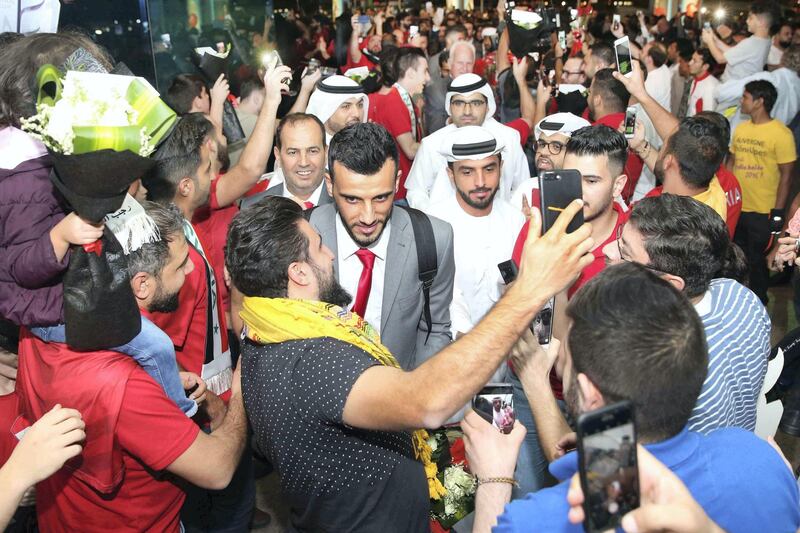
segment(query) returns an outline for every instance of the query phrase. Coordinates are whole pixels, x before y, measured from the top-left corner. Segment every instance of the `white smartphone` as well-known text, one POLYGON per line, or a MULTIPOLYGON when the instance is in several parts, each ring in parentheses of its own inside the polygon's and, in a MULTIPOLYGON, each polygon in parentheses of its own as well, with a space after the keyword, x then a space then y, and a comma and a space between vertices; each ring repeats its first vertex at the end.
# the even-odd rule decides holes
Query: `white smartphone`
POLYGON ((637 108, 634 106, 629 106, 626 111, 624 126, 624 134, 625 138, 629 140, 633 138, 635 132, 636 118, 637 108))
POLYGON ((620 26, 621 22, 621 18, 619 14, 614 14, 613 17, 613 22, 612 22, 614 29, 616 29, 620 26))
POLYGON ((614 46, 616 55, 618 71, 625 77, 630 77, 632 73, 632 62, 629 38, 626 36, 615 41, 614 46))

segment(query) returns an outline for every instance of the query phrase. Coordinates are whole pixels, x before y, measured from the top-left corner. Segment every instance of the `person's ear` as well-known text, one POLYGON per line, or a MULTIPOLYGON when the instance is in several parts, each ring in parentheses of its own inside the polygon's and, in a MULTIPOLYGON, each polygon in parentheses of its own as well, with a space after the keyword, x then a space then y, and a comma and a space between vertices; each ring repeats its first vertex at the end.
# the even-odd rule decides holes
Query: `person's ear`
POLYGON ((396 174, 395 183, 395 192, 396 194, 399 189, 399 185, 402 175, 402 170, 398 169, 396 174))
POLYGON ((450 181, 453 185, 455 184, 454 173, 454 169, 447 165, 446 167, 446 171, 450 181))
POLYGON ((288 278, 290 282, 301 287, 306 287, 311 283, 310 270, 308 263, 304 262, 292 262, 288 268, 288 278))
POLYGON ((621 195, 624 188, 628 180, 627 174, 621 174, 614 179, 612 192, 613 198, 617 198, 621 195))
POLYGON ((279 158, 280 154, 280 150, 276 145, 273 149, 273 153, 275 158, 275 165, 278 166, 279 166, 280 159, 279 158))
POLYGON ((187 176, 180 180, 177 189, 179 195, 185 198, 191 198, 193 194, 195 186, 194 180, 191 177, 187 176))
POLYGON ((661 278, 668 282, 676 288, 679 292, 683 292, 685 288, 685 281, 681 277, 671 274, 665 273, 661 275, 661 278))
POLYGON ((577 381, 580 393, 583 400, 582 411, 591 411, 599 408, 605 406, 605 401, 600 391, 592 381, 584 373, 579 373, 577 376, 577 381))
POLYGON ((331 172, 326 171, 324 175, 325 183, 328 194, 332 199, 333 197, 333 179, 330 173, 331 172))
POLYGON ((131 285, 132 291, 136 299, 140 301, 146 300, 155 292, 156 286, 156 282, 150 274, 143 272, 138 272, 131 277, 131 285))

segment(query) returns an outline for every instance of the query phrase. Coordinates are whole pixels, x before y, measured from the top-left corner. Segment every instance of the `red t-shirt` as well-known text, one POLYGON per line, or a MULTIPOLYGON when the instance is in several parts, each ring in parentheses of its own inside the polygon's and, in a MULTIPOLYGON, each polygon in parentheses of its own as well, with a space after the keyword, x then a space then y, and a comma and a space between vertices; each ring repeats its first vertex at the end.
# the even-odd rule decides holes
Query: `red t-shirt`
POLYGON ((367 67, 371 71, 375 69, 378 66, 368 58, 362 51, 360 60, 357 62, 353 62, 351 54, 348 47, 347 56, 347 61, 345 65, 341 68, 341 72, 343 73, 352 68, 367 67))
POLYGON ((411 133, 417 143, 420 139, 419 132, 420 128, 419 119, 419 113, 414 109, 417 120, 417 128, 412 133, 412 126, 409 111, 395 86, 389 93, 380 98, 380 106, 370 104, 370 121, 380 124, 385 127, 395 140, 398 150, 399 164, 401 175, 396 199, 403 199, 406 195, 405 183, 413 161, 407 157, 397 142, 399 136, 406 133, 411 133))
POLYGON ((23 413, 28 420, 36 420, 57 403, 80 411, 86 423, 86 446, 77 462, 73 460, 52 476, 37 485, 37 513, 41 530, 51 532, 92 531, 180 531, 179 513, 186 495, 168 475, 163 479, 153 474, 167 468, 194 443, 200 429, 164 393, 163 389, 129 356, 110 351, 74 352, 63 344, 45 343, 24 332, 20 342, 20 367, 17 384, 23 413), (91 482, 93 478, 117 480, 113 488, 91 482), (82 475, 78 473, 87 462, 101 466, 82 475), (119 464, 113 464, 109 457, 119 457, 119 464), (107 467, 120 472, 109 474, 107 467))
MULTIPOLYGON (((617 231, 620 224, 622 224, 628 218, 615 201, 612 205, 617 215, 617 219, 614 227, 607 239, 591 252, 594 257, 594 261, 582 270, 581 274, 578 278, 568 290, 567 296, 570 298, 585 284, 604 269, 606 265, 605 257, 603 250, 606 245, 616 240, 617 231)), ((527 221, 521 230, 514 247, 512 258, 516 265, 520 265, 521 256, 528 233, 529 224, 527 221)), ((554 369, 550 375, 550 381, 554 396, 558 399, 563 399, 563 387, 561 382, 557 376, 554 369)), ((540 208, 538 195, 532 195, 534 207, 540 208)))
MULTIPOLYGON (((644 164, 641 158, 630 150, 624 168, 624 172, 628 179, 621 195, 627 204, 629 204, 643 169, 644 164)), ((602 124, 617 130, 625 117, 625 112, 620 113, 612 113, 601 118, 594 122, 593 125, 602 124)))
POLYGON ((15 391, 0 397, 0 466, 6 463, 18 441, 13 429, 14 423, 20 414, 19 397, 15 391))
MULTIPOLYGON (((726 168, 723 163, 716 172, 716 176, 726 196, 727 210, 726 224, 728 228, 730 238, 732 239, 735 233, 737 223, 741 213, 742 207, 742 193, 740 185, 735 175, 726 168)), ((645 197, 651 197, 660 196, 663 192, 663 186, 658 186, 647 193, 645 197)))
POLYGON ((511 128, 515 130, 519 133, 521 145, 524 147, 531 133, 531 128, 529 124, 523 119, 519 118, 504 124, 506 126, 511 128))

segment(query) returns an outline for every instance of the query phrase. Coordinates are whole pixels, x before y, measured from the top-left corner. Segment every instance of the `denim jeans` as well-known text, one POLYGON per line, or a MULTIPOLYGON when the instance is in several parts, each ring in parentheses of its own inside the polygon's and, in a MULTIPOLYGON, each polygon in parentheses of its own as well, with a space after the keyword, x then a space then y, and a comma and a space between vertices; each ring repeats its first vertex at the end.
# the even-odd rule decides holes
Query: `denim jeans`
MULTIPOLYGON (((197 411, 198 407, 196 402, 187 398, 178 372, 173 343, 167 334, 146 318, 142 316, 142 323, 141 332, 127 344, 113 348, 112 350, 132 356, 143 369, 163 388, 165 392, 187 416, 192 417, 197 411)), ((45 342, 66 342, 64 324, 55 326, 31 328, 32 333, 45 342)))
POLYGON ((519 483, 519 487, 512 488, 512 499, 522 498, 527 494, 553 484, 553 479, 548 470, 548 462, 540 443, 536 426, 530 405, 523 389, 522 385, 517 376, 510 372, 509 381, 513 387, 513 402, 516 419, 526 427, 527 433, 520 449, 517 461, 515 476, 519 483))

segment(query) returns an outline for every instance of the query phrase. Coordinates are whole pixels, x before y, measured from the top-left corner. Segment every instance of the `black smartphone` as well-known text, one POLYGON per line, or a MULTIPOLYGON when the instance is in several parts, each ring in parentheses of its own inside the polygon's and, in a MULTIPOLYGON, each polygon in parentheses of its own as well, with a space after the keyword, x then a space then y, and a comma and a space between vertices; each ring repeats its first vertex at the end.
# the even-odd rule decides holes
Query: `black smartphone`
MULTIPOLYGON (((542 215, 542 233, 547 232, 553 225, 558 217, 571 202, 582 197, 582 175, 578 170, 569 169, 543 172, 539 179, 540 202, 542 215)), ((567 232, 571 233, 584 224, 583 212, 579 211, 568 225, 567 232)))
POLYGON ((614 46, 616 55, 618 71, 624 76, 629 77, 632 73, 632 62, 629 38, 626 36, 615 41, 614 46))
POLYGON ((513 389, 511 384, 499 383, 489 383, 480 390, 478 394, 474 396, 472 403, 472 409, 488 422, 504 434, 508 434, 512 431, 515 419, 515 415, 513 405, 513 389))
POLYGON ((624 134, 625 138, 629 140, 633 138, 635 132, 636 118, 636 114, 637 110, 635 106, 629 106, 626 110, 625 120, 624 125, 624 134))
MULTIPOLYGON (((547 349, 551 341, 552 337, 553 322, 555 298, 551 298, 535 317, 529 328, 536 337, 538 343, 543 349, 547 349)), ((497 265, 506 286, 515 280, 519 270, 513 260, 507 260, 497 265)))
POLYGON ((501 276, 505 284, 508 285, 516 279, 518 272, 518 268, 512 259, 508 260, 498 264, 498 269, 500 270, 501 276))
POLYGON ((577 424, 577 439, 580 479, 584 496, 584 529, 588 532, 597 532, 615 528, 620 522, 623 516, 640 505, 640 497, 636 451, 637 439, 632 407, 630 401, 623 401, 580 415, 577 424))

